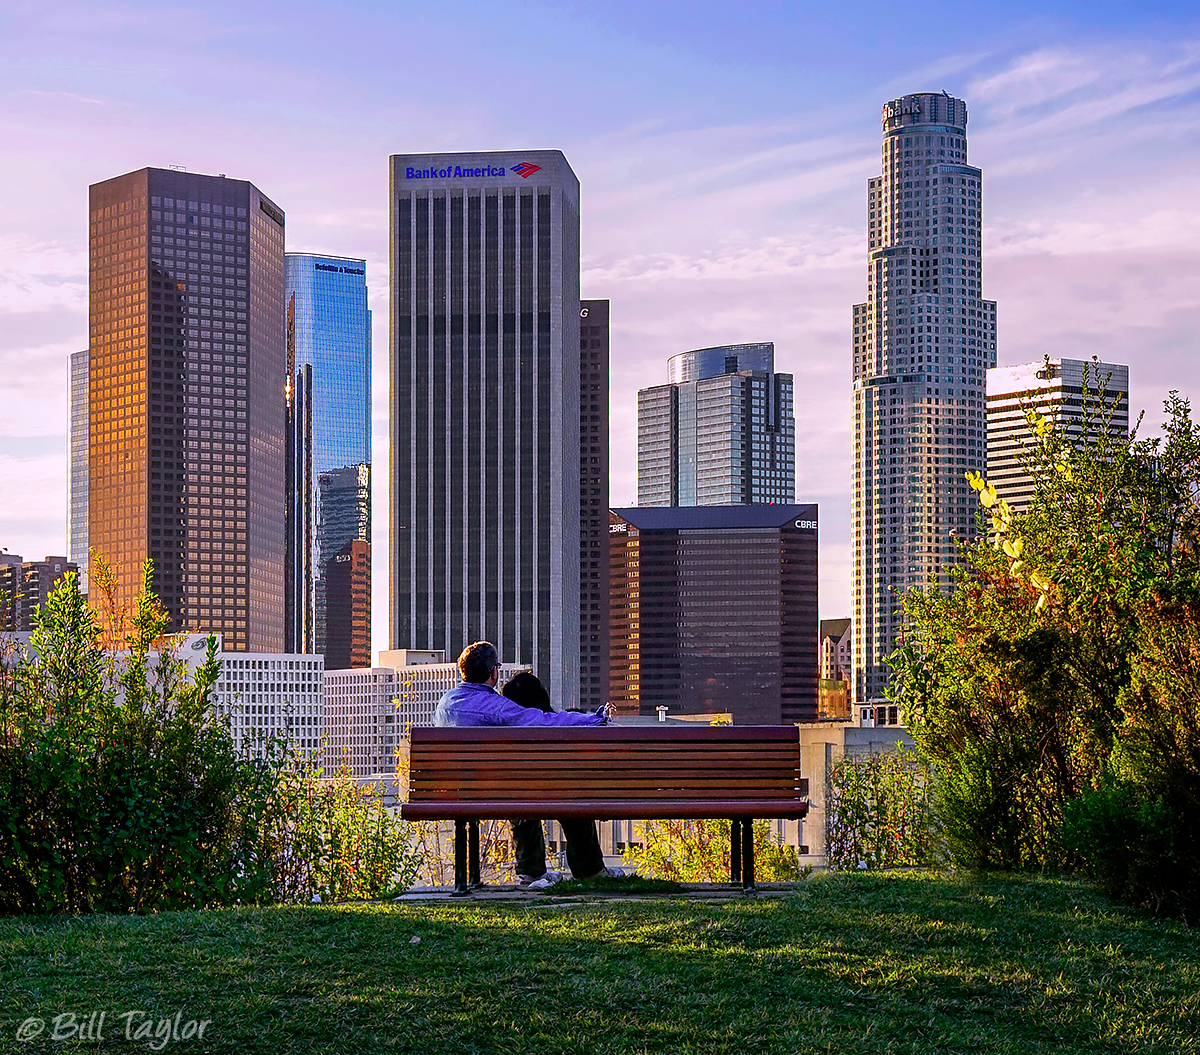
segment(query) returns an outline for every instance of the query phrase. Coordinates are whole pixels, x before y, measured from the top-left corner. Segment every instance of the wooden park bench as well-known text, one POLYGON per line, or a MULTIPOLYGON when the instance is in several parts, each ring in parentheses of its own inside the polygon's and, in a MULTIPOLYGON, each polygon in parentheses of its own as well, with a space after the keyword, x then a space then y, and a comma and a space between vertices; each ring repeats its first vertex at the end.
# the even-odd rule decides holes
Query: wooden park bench
POLYGON ((408 820, 455 821, 455 895, 463 895, 480 883, 479 821, 485 819, 570 818, 658 820, 731 818, 731 882, 754 887, 753 818, 803 818, 807 812, 808 781, 801 777, 799 739, 796 727, 618 726, 562 727, 413 728, 410 732, 409 791, 401 815, 408 820))

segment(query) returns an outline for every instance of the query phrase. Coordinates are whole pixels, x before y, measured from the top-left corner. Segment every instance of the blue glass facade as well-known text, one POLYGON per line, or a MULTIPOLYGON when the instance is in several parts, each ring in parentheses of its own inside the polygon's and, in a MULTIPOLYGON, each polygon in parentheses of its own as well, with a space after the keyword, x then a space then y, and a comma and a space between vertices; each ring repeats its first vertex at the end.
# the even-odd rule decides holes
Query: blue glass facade
POLYGON ((290 448, 297 469, 291 477, 306 494, 289 496, 289 510, 295 510, 289 530, 289 567, 293 569, 289 589, 289 647, 297 651, 324 652, 326 621, 355 618, 352 612, 327 612, 324 578, 325 566, 350 540, 370 540, 371 390, 370 320, 364 260, 312 254, 286 254, 285 277, 288 316, 289 375, 296 394, 306 390, 305 428, 298 428, 290 448), (325 511, 321 504, 327 490, 317 483, 331 474, 355 484, 353 497, 339 488, 339 499, 366 514, 347 517, 342 509, 325 511))

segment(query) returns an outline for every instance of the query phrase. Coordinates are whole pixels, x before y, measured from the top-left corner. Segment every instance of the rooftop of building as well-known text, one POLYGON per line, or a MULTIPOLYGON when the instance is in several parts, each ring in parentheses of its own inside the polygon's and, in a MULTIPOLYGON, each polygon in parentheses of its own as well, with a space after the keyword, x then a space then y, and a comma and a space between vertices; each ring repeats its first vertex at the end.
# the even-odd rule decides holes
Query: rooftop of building
POLYGON ((800 520, 816 527, 818 508, 816 502, 811 504, 676 506, 613 508, 613 513, 640 531, 663 531, 709 529, 769 528, 781 528, 800 520))
POLYGON ((840 639, 851 624, 851 619, 848 617, 844 618, 830 619, 821 620, 819 633, 822 640, 829 638, 836 640, 840 639))

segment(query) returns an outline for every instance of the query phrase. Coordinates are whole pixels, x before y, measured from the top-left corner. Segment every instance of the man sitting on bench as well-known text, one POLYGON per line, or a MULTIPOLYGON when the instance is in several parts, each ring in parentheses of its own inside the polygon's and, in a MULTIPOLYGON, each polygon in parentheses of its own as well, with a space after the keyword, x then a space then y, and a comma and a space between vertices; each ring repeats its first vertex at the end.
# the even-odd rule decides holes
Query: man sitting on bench
MULTIPOLYGON (((610 712, 607 704, 594 713, 544 711, 538 708, 522 706, 495 691, 500 669, 498 652, 490 642, 480 641, 468 645, 457 659, 463 682, 444 694, 435 710, 434 723, 438 726, 591 726, 607 724, 610 712)), ((567 861, 574 878, 619 877, 625 875, 621 869, 606 869, 593 820, 559 820, 567 841, 567 861)), ((537 889, 548 887, 563 879, 561 873, 546 869, 540 822, 534 821, 522 826, 516 848, 519 881, 524 885, 537 889), (536 825, 539 839, 533 840, 530 825, 536 825)))

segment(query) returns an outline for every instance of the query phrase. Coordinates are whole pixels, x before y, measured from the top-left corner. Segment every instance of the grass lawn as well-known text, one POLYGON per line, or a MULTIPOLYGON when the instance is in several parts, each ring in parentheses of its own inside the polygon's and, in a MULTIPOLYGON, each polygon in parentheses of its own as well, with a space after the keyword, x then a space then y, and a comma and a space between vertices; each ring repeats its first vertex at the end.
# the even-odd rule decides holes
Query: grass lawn
POLYGON ((1200 1050, 1200 931, 1143 919, 1112 905, 1082 885, 1038 879, 972 879, 907 874, 833 875, 809 879, 794 896, 704 903, 662 897, 639 902, 570 903, 552 896, 531 904, 369 905, 258 909, 79 919, 0 920, 0 1052, 148 1050, 148 1041, 126 1042, 123 1032, 180 1012, 179 1031, 189 1021, 209 1020, 202 1040, 156 1042, 158 1050, 204 1052, 622 1053, 925 1052, 1187 1052, 1200 1050), (103 1041, 50 1041, 54 1015, 75 1012, 78 1021, 105 1010, 103 1041), (17 1040, 18 1029, 29 1016, 46 1020, 45 1032, 30 1041, 17 1040))

